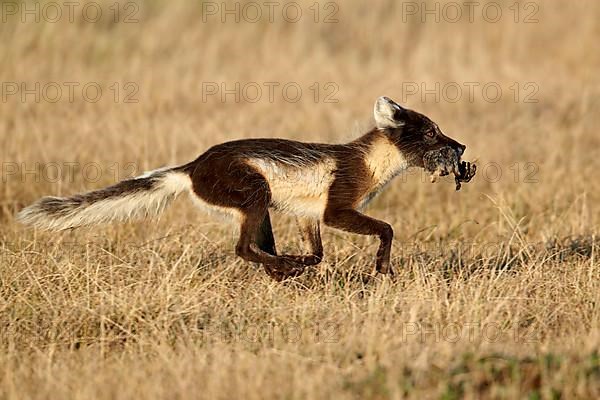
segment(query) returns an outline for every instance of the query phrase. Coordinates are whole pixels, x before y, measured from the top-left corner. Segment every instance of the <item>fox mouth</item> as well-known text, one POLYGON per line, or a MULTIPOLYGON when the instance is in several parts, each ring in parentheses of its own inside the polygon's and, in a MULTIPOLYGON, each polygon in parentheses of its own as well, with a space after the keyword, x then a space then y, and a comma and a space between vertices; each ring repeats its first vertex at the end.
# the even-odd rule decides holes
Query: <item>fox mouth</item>
POLYGON ((436 181, 438 177, 450 175, 450 173, 454 174, 456 187, 457 191, 461 189, 461 184, 470 182, 476 173, 476 165, 470 162, 462 161, 458 151, 448 146, 439 149, 426 152, 423 157, 424 166, 426 171, 429 172, 432 183, 436 181))

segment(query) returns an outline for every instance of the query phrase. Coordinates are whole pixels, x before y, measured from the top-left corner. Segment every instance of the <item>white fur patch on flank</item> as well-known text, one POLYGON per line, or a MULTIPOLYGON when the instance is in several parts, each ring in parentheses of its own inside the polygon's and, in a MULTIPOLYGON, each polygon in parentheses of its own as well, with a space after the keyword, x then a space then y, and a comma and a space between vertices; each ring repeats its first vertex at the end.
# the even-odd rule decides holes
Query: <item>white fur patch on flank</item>
POLYGON ((391 142, 388 138, 382 135, 376 139, 365 153, 364 161, 371 174, 371 189, 359 204, 359 208, 363 207, 379 193, 381 192, 390 181, 400 173, 408 168, 408 161, 395 144, 391 142))
POLYGON ((47 230, 61 230, 88 225, 119 221, 159 214, 181 192, 191 189, 191 180, 188 174, 182 172, 168 171, 169 167, 148 172, 143 175, 130 180, 121 182, 111 187, 97 190, 80 195, 65 198, 51 197, 46 197, 24 209, 17 215, 17 219, 24 224, 47 230))
POLYGON ((267 159, 251 158, 247 160, 248 164, 254 167, 267 179, 272 194, 272 206, 275 211, 300 216, 305 216, 317 218, 322 218, 327 202, 329 189, 334 179, 334 172, 337 164, 331 157, 325 157, 321 160, 303 165, 291 165, 267 159))

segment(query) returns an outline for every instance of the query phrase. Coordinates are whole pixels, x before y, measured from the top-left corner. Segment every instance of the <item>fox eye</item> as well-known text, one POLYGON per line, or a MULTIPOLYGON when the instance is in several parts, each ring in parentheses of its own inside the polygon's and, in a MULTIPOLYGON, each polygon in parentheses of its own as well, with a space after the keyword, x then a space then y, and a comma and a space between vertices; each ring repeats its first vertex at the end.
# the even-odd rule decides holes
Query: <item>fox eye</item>
POLYGON ((426 131, 425 135, 430 138, 433 138, 435 135, 435 131, 433 130, 430 130, 426 131))

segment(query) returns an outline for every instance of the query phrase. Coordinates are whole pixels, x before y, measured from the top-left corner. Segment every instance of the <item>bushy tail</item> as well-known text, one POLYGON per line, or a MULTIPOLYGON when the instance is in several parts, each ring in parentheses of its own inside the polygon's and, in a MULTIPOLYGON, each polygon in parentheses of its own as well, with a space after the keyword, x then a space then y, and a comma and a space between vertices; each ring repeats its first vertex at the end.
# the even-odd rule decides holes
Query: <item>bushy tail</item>
POLYGON ((25 208, 18 213, 17 218, 21 223, 43 229, 56 231, 88 225, 118 221, 158 214, 181 192, 191 189, 191 178, 185 170, 179 167, 155 170, 138 177, 122 181, 110 187, 64 198, 54 197, 45 197, 30 206, 25 208))

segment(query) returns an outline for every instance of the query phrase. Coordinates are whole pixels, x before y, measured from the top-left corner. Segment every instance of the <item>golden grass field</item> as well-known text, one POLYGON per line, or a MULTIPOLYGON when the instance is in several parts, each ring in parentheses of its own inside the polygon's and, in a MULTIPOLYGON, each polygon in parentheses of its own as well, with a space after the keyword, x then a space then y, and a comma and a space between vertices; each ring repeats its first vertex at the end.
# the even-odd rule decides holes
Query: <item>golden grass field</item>
MULTIPOLYGON (((342 1, 317 3, 318 19, 312 1, 298 1, 304 17, 294 24, 283 19, 282 5, 256 22, 209 15, 206 1, 120 3, 116 22, 113 1, 93 3, 104 12, 98 23, 82 16, 83 1, 70 22, 65 6, 57 23, 47 2, 23 21, 23 3, 2 2, 0 60, 0 152, 2 163, 0 208, 0 399, 243 399, 530 398, 600 398, 600 276, 598 231, 600 116, 600 3, 592 1, 495 2, 504 14, 496 23, 478 7, 472 23, 466 16, 453 23, 449 2, 437 3, 442 17, 413 15, 415 3, 342 1), (478 159, 479 175, 457 193, 451 179, 432 184, 418 171, 397 178, 367 212, 394 225, 395 235, 392 259, 396 277, 370 276, 378 241, 324 228, 325 262, 296 279, 280 284, 234 255, 235 229, 198 212, 185 196, 158 219, 54 233, 26 229, 15 222, 14 213, 43 195, 66 195, 104 186, 147 169, 187 162, 216 143, 246 137, 282 137, 305 141, 345 142, 371 127, 373 102, 384 94, 433 118, 448 135, 468 145, 465 160, 478 159), (246 93, 219 96, 206 93, 215 83, 234 90, 237 81, 246 93), (406 93, 422 85, 433 91, 439 82, 441 98, 406 93), (268 99, 268 82, 276 82, 273 99, 268 99), (458 100, 452 90, 458 85, 465 90, 458 100), (97 84, 103 91, 94 103, 97 84), (285 98, 281 87, 293 87, 285 98), (475 89, 470 100, 466 83, 475 89), (291 100, 298 86, 303 94, 291 100), (264 89, 256 99, 256 85, 264 89)), ((273 220, 279 250, 298 252, 302 242, 291 217, 273 220)))

